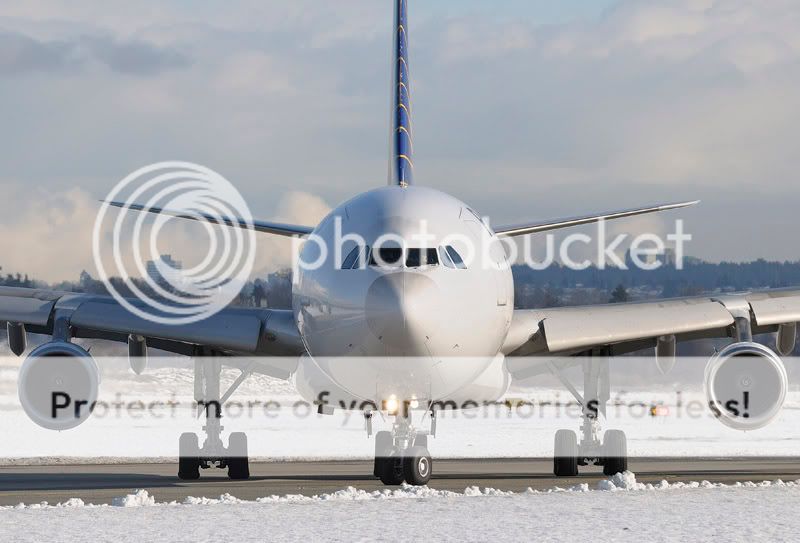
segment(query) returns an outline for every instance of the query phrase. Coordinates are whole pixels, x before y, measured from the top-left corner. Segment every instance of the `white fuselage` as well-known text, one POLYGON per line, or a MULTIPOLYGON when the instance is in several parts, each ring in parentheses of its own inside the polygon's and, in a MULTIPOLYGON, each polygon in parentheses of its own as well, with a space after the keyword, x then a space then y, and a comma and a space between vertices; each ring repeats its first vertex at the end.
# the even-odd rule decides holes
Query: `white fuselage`
POLYGON ((295 382, 305 397, 327 392, 334 401, 370 400, 379 403, 390 398, 425 401, 459 400, 492 401, 504 393, 509 383, 500 352, 513 315, 513 279, 504 250, 495 235, 466 204, 432 188, 389 186, 363 193, 333 210, 319 225, 300 252, 301 265, 293 289, 294 317, 310 356, 300 364, 295 382), (410 256, 433 249, 432 264, 418 263, 410 256), (347 267, 347 257, 354 249, 366 256, 347 267), (466 262, 462 267, 446 255, 447 246, 466 262), (370 263, 369 251, 377 252, 379 247, 387 250, 387 262, 375 255, 370 263), (398 254, 398 246, 404 251, 395 263, 392 259, 398 254))

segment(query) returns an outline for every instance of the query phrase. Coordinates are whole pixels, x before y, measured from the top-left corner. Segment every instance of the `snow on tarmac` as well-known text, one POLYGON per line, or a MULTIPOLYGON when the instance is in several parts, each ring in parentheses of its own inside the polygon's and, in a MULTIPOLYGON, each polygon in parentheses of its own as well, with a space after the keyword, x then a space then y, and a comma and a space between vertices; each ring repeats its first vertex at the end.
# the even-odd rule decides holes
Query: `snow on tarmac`
POLYGON ((113 541, 117 543, 148 541, 279 541, 444 540, 486 541, 490 539, 550 541, 780 541, 795 540, 800 530, 800 515, 795 514, 800 498, 800 481, 724 484, 703 482, 650 485, 637 482, 633 473, 628 472, 600 482, 594 490, 586 484, 566 489, 517 493, 471 487, 460 493, 413 487, 370 492, 350 488, 330 494, 308 497, 296 495, 264 497, 255 501, 242 501, 228 494, 215 499, 189 497, 182 503, 161 503, 144 490, 116 499, 111 506, 94 506, 75 499, 56 505, 36 504, 0 508, 0 541, 113 541))

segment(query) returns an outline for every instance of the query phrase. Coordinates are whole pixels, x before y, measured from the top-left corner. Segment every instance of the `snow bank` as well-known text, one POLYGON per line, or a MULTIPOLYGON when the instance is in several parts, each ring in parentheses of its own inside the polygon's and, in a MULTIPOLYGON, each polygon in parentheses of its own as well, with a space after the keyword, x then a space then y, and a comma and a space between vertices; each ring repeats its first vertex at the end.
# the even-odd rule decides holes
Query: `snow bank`
MULTIPOLYGON (((188 497, 182 502, 159 502, 146 490, 138 489, 134 493, 112 499, 111 506, 120 508, 163 506, 274 504, 375 501, 413 499, 447 499, 489 497, 511 497, 525 495, 543 495, 563 493, 575 493, 709 489, 765 488, 776 487, 800 489, 800 480, 787 482, 781 480, 756 482, 737 482, 730 485, 706 481, 669 483, 665 480, 655 484, 638 482, 634 473, 627 471, 599 481, 593 491, 587 482, 566 488, 557 487, 546 490, 534 490, 529 488, 523 493, 471 486, 460 492, 436 489, 425 486, 418 487, 404 484, 400 488, 366 491, 351 486, 334 492, 310 496, 298 494, 264 496, 253 501, 242 500, 228 493, 222 494, 219 498, 197 497, 188 497)), ((56 505, 50 505, 46 502, 27 505, 21 503, 15 506, 0 506, 0 511, 14 509, 76 508, 83 507, 109 507, 105 505, 85 504, 80 498, 72 498, 56 505)))
POLYGON ((95 506, 74 498, 55 506, 41 504, 0 509, 0 541, 28 542, 53 541, 112 541, 119 543, 168 540, 173 542, 278 540, 303 542, 320 540, 348 542, 402 537, 403 540, 456 540, 479 541, 512 540, 555 542, 590 539, 596 542, 689 541, 792 541, 800 531, 800 517, 793 512, 800 499, 800 481, 786 483, 779 481, 725 485, 703 482, 650 485, 639 483, 633 473, 623 473, 604 481, 594 489, 583 483, 567 489, 514 493, 470 486, 461 493, 410 487, 370 492, 350 488, 316 496, 269 496, 256 501, 242 501, 227 493, 217 498, 190 498, 182 502, 160 503, 144 489, 116 499, 113 506, 95 506))
POLYGON ((120 507, 133 507, 150 506, 155 505, 155 497, 149 495, 147 491, 142 489, 138 489, 133 494, 129 494, 123 497, 117 497, 112 500, 112 505, 120 507))

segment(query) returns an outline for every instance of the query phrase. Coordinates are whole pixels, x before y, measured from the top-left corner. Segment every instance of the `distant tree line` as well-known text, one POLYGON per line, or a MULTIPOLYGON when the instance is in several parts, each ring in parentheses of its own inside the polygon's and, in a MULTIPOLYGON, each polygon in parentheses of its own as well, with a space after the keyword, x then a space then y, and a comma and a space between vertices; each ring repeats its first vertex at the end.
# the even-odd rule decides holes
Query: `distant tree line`
POLYGON ((780 262, 760 260, 743 263, 724 262, 716 264, 688 258, 682 270, 671 266, 663 266, 655 270, 644 270, 632 267, 628 269, 611 268, 599 269, 593 266, 583 270, 573 270, 556 263, 544 270, 536 270, 524 265, 512 266, 515 282, 515 298, 517 307, 552 307, 562 305, 576 305, 625 301, 634 298, 628 292, 632 290, 648 291, 648 297, 666 298, 697 295, 708 293, 800 286, 800 262, 780 262))
MULTIPOLYGON (((29 278, 27 274, 23 275, 19 273, 13 274, 9 273, 4 275, 0 275, 0 286, 32 288, 36 286, 35 282, 29 278)), ((2 269, 0 266, 0 272, 2 269)))
MULTIPOLYGON (((535 270, 523 265, 512 266, 515 283, 515 305, 520 308, 548 307, 619 302, 642 298, 688 296, 710 293, 794 286, 800 286, 800 262, 780 262, 760 260, 743 263, 724 262, 716 264, 688 258, 682 270, 671 266, 663 266, 655 270, 606 268, 601 270, 593 266, 583 270, 573 270, 555 263, 544 270, 535 270)), ((292 275, 290 269, 282 269, 247 283, 232 305, 251 307, 291 308, 292 275)), ((103 282, 93 278, 84 270, 77 282, 67 281, 52 285, 30 279, 27 274, 13 273, 0 274, 0 286, 51 288, 58 290, 104 295, 108 293, 103 282)), ((129 285, 119 278, 112 278, 111 283, 123 296, 134 297, 129 285)), ((155 295, 144 280, 134 279, 133 283, 150 297, 155 295)))
MULTIPOLYGON (((268 275, 264 279, 260 278, 247 282, 231 305, 242 307, 267 307, 281 309, 291 309, 291 289, 292 285, 291 270, 286 269, 277 271, 268 275)), ((83 270, 78 281, 64 281, 50 285, 44 282, 30 279, 27 274, 0 274, 0 286, 51 289, 59 291, 103 295, 109 295, 109 291, 103 282, 94 278, 87 272, 83 270)), ((136 296, 132 288, 134 286, 147 295, 156 299, 161 299, 144 279, 131 279, 129 283, 117 277, 113 277, 108 280, 116 291, 124 297, 135 298, 136 296)))

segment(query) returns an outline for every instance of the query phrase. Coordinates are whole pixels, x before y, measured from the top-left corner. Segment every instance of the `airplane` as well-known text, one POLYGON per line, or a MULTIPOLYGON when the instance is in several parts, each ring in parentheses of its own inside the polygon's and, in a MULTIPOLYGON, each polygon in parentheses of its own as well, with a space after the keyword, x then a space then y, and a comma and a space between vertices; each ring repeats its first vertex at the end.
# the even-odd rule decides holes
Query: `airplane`
MULTIPOLYGON (((782 358, 793 350, 800 313, 800 288, 628 303, 546 309, 514 309, 514 279, 505 252, 496 248, 500 239, 680 208, 695 201, 492 227, 467 204, 436 189, 415 184, 411 91, 408 49, 408 0, 394 0, 394 24, 389 181, 386 185, 361 193, 337 207, 315 227, 230 218, 217 227, 246 227, 272 235, 333 241, 336 225, 366 241, 344 247, 345 260, 338 264, 330 254, 315 269, 300 269, 292 288, 292 310, 228 307, 198 323, 174 325, 157 324, 128 311, 112 297, 34 289, 0 288, 0 320, 7 321, 9 347, 18 357, 27 350, 27 333, 46 334, 51 339, 28 352, 17 380, 22 407, 37 424, 56 430, 70 429, 86 420, 86 413, 53 417, 36 381, 58 382, 70 377, 90 401, 97 396, 97 368, 87 350, 72 340, 89 338, 127 343, 131 367, 140 372, 149 348, 193 357, 197 402, 224 401, 250 372, 292 380, 300 393, 325 414, 340 401, 362 410, 370 434, 375 413, 393 420, 391 428, 375 434, 374 476, 387 485, 428 483, 434 470, 427 437, 435 434, 436 415, 441 406, 496 401, 504 396, 511 382, 547 372, 558 377, 583 408, 581 430, 559 429, 554 438, 553 472, 558 476, 576 476, 580 466, 601 465, 607 475, 626 470, 628 461, 626 435, 615 429, 601 434, 598 414, 603 414, 610 395, 609 367, 615 356, 652 348, 661 369, 674 363, 676 343, 701 338, 731 338, 733 342, 711 357, 705 377, 712 410, 725 390, 750 391, 761 381, 770 380, 769 398, 744 418, 718 408, 719 421, 744 430, 767 424, 781 408, 788 384, 782 358), (467 244, 491 246, 488 265, 470 263, 465 256, 467 244), (242 369, 242 376, 224 395, 219 388, 222 366, 242 369), (777 333, 777 351, 753 342, 753 334, 777 333), (564 370, 574 367, 583 368, 583 394, 568 379, 564 370), (412 244, 423 222, 433 241, 425 246, 412 244), (376 244, 387 233, 404 242, 394 246, 376 244), (430 429, 412 422, 420 412, 430 417, 430 429), (458 241, 444 241, 458 233, 458 241)), ((218 414, 207 409, 204 444, 195 433, 183 433, 179 440, 178 477, 197 480, 202 468, 227 468, 230 479, 248 479, 247 435, 233 431, 224 446, 218 414)), ((172 210, 113 202, 115 206, 143 212, 172 214, 172 210)), ((317 244, 306 242, 300 254, 307 262, 319 257, 317 244)), ((215 222, 208 217, 179 215, 183 218, 215 222)))

